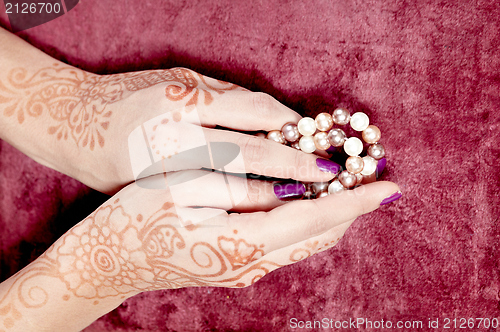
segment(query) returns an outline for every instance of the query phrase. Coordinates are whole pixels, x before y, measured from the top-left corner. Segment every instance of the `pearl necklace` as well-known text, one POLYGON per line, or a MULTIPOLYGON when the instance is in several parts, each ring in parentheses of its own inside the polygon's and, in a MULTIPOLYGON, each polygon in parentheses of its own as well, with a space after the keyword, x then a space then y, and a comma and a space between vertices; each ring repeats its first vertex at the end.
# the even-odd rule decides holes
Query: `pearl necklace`
POLYGON ((368 116, 362 112, 353 113, 352 117, 346 108, 337 108, 331 113, 319 113, 315 119, 308 117, 304 117, 296 124, 290 122, 285 124, 280 130, 272 130, 267 134, 266 138, 282 144, 287 144, 306 153, 320 153, 320 151, 333 152, 338 149, 342 149, 349 156, 345 162, 345 169, 334 179, 328 183, 307 183, 305 198, 320 197, 347 189, 351 189, 359 185, 363 182, 371 182, 375 180, 378 161, 385 156, 384 146, 379 142, 381 135, 380 129, 374 125, 370 125, 368 116), (348 137, 342 129, 333 125, 344 126, 349 123, 353 131, 360 132, 363 140, 355 136, 348 137), (364 147, 363 141, 367 143, 366 155, 361 157, 364 147))

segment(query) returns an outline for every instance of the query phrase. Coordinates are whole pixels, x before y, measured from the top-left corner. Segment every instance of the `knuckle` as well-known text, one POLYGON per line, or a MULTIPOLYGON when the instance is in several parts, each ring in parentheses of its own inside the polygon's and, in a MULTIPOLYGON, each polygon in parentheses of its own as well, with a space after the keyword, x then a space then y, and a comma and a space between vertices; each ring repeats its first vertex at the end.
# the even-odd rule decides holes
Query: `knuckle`
POLYGON ((311 156, 301 151, 298 151, 294 149, 294 151, 293 149, 294 155, 293 160, 291 160, 291 164, 293 165, 293 171, 294 169, 298 174, 295 174, 296 177, 300 173, 300 175, 304 176, 304 175, 308 176, 310 175, 308 171, 308 170, 310 166, 310 160, 311 156))
POLYGON ((242 150, 243 157, 250 166, 250 169, 253 170, 252 166, 253 162, 261 162, 266 156, 268 152, 267 145, 265 140, 261 138, 250 136, 245 136, 241 138, 240 146, 242 150))
POLYGON ((247 182, 247 198, 250 204, 256 204, 260 202, 261 198, 264 195, 261 195, 261 188, 260 181, 257 181, 248 179, 247 182))
MULTIPOLYGON (((320 213, 311 213, 310 216, 311 216, 307 224, 306 229, 306 234, 309 236, 313 236, 321 234, 325 232, 329 229, 329 224, 326 218, 328 218, 326 216, 320 213)), ((319 211, 319 207, 315 207, 314 211, 319 211)), ((311 202, 316 205, 318 204, 312 200, 311 202)))
POLYGON ((265 93, 259 92, 254 92, 256 93, 252 93, 252 97, 254 108, 257 113, 258 116, 265 118, 267 118, 272 115, 272 109, 273 111, 275 105, 275 101, 274 98, 269 95, 265 93))
POLYGON ((353 211, 355 211, 356 217, 369 213, 371 210, 367 204, 366 201, 361 198, 354 196, 352 200, 351 199, 353 206, 353 211))
POLYGON ((314 216, 309 222, 307 228, 307 232, 306 230, 307 235, 312 236, 318 235, 326 231, 327 231, 327 223, 324 217, 320 216, 314 216))

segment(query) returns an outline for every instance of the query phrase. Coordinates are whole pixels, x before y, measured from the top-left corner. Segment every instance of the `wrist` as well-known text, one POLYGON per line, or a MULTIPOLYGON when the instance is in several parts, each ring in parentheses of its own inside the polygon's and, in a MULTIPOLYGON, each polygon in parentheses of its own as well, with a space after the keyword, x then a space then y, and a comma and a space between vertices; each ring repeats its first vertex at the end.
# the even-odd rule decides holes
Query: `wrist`
POLYGON ((82 109, 83 101, 90 92, 86 91, 86 80, 97 75, 91 74, 53 60, 49 65, 42 67, 18 67, 10 69, 0 76, 0 120, 1 134, 0 138, 6 141, 39 163, 74 177, 78 169, 73 169, 74 161, 81 153, 78 149, 78 143, 87 140, 92 144, 88 138, 89 134, 85 129, 85 125, 89 122, 88 115, 82 109))
POLYGON ((0 308, 4 309, 0 319, 0 325, 7 327, 9 331, 79 331, 118 306, 130 296, 110 296, 102 298, 97 297, 89 291, 81 290, 77 295, 72 284, 65 279, 63 271, 67 271, 72 267, 69 260, 61 260, 52 246, 47 253, 43 255, 19 272, 0 285, 0 308))

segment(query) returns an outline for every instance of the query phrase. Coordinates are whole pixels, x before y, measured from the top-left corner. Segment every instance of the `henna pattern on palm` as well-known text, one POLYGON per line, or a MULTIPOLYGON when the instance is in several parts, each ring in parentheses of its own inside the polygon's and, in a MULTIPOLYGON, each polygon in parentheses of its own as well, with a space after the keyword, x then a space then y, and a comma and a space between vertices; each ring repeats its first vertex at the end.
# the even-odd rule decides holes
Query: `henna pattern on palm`
POLYGON ((152 87, 159 84, 168 83, 165 89, 165 97, 172 101, 178 101, 187 100, 185 106, 196 105, 202 97, 205 105, 209 105, 213 100, 212 92, 222 94, 226 91, 239 88, 233 84, 214 80, 210 84, 202 75, 184 68, 138 72, 102 76, 89 73, 80 70, 54 64, 53 67, 43 68, 30 76, 25 68, 18 68, 11 71, 4 82, 0 80, 0 104, 5 104, 3 115, 9 117, 16 115, 18 123, 22 124, 27 116, 35 118, 44 114, 48 115, 56 123, 48 127, 48 133, 56 136, 57 140, 72 138, 78 146, 89 147, 91 151, 98 145, 103 148, 105 141, 102 133, 108 129, 112 112, 107 110, 107 106, 122 100, 134 92, 152 87))

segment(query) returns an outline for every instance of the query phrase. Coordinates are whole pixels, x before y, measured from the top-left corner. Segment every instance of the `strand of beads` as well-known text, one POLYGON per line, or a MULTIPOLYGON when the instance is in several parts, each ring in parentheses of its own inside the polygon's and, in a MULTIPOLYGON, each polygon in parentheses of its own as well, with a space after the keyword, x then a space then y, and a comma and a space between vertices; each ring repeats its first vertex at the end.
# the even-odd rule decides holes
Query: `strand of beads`
POLYGON ((279 130, 273 130, 267 134, 267 138, 282 144, 287 144, 308 153, 323 151, 331 152, 332 148, 342 149, 349 156, 345 162, 345 169, 333 180, 327 184, 319 183, 307 184, 306 192, 315 197, 322 197, 327 193, 331 194, 360 185, 364 178, 374 178, 378 161, 385 156, 385 149, 379 141, 381 137, 381 133, 378 127, 370 125, 368 116, 362 112, 355 113, 351 116, 349 111, 344 108, 337 108, 331 113, 319 113, 315 119, 308 117, 302 118, 297 124, 287 123, 279 130), (345 131, 333 125, 344 126, 348 124, 356 132, 361 132, 362 140, 355 136, 347 137, 345 131), (361 157, 364 147, 363 141, 367 143, 366 155, 361 157))

